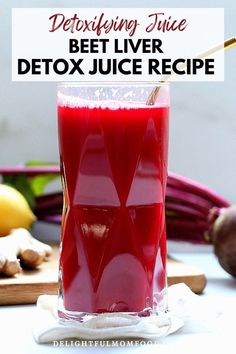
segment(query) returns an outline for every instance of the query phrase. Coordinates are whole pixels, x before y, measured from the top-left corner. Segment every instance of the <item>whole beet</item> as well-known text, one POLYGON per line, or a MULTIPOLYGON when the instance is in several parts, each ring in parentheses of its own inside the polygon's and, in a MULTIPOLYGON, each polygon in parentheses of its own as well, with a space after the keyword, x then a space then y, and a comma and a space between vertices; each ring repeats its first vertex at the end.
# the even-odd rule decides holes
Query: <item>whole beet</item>
POLYGON ((233 205, 227 208, 222 208, 218 214, 219 214, 214 221, 211 226, 210 231, 210 237, 211 241, 214 246, 214 251, 216 255, 221 266, 230 274, 236 278, 236 205, 233 205))

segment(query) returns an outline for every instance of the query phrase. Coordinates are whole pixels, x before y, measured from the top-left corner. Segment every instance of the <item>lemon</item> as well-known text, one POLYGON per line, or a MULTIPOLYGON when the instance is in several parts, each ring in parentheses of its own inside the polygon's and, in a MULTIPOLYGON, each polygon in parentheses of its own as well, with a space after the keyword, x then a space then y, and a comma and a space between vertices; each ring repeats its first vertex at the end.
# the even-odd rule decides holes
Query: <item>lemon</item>
POLYGON ((0 183, 0 236, 4 236, 9 234, 12 229, 17 228, 24 227, 22 228, 27 228, 37 219, 31 210, 26 200, 22 194, 14 188, 0 183))

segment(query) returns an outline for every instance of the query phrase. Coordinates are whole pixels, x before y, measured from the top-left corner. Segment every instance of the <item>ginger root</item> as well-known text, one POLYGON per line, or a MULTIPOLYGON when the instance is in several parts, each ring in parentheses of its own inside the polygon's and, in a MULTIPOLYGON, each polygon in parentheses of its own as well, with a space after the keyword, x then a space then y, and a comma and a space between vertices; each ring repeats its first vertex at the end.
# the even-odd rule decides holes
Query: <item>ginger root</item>
POLYGON ((0 273, 9 276, 13 276, 21 271, 21 267, 20 260, 22 264, 28 268, 37 268, 46 258, 50 256, 52 252, 52 248, 48 245, 41 242, 35 239, 25 228, 19 228, 15 229, 7 236, 0 238, 0 273))

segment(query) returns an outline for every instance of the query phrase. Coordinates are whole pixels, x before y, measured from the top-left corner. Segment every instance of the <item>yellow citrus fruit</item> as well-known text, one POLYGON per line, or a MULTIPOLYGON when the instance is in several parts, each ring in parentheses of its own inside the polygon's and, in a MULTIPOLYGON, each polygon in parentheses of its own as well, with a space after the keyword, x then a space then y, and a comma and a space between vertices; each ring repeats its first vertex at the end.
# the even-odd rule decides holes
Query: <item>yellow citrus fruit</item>
POLYGON ((22 228, 27 228, 37 219, 31 210, 26 200, 22 194, 14 188, 0 183, 0 236, 4 236, 9 234, 12 229, 17 228, 24 227, 22 228))

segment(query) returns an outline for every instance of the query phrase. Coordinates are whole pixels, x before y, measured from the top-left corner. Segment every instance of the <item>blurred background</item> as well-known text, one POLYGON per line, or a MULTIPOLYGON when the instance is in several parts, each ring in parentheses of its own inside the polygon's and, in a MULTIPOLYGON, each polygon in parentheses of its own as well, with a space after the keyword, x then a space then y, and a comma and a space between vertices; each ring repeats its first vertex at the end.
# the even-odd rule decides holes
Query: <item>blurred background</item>
MULTIPOLYGON (((57 0, 11 0, 4 2, 0 1, 0 41, 1 45, 0 60, 0 165, 12 165, 22 163, 31 159, 39 159, 47 161, 58 161, 56 105, 56 84, 48 82, 38 83, 15 83, 11 81, 11 7, 145 7, 179 7, 225 7, 225 38, 236 35, 235 15, 236 11, 236 2, 232 0, 219 1, 201 0, 182 1, 168 0, 162 1, 142 0, 102 0, 98 1, 80 0, 69 0, 65 1, 57 0)), ((225 81, 212 83, 171 83, 171 114, 169 164, 169 170, 186 176, 206 184, 227 198, 232 202, 236 202, 236 94, 236 47, 225 54, 225 81)))

